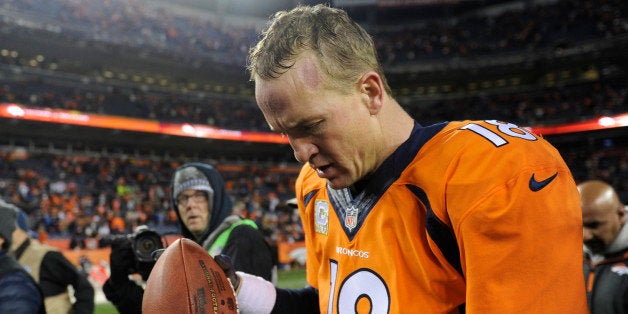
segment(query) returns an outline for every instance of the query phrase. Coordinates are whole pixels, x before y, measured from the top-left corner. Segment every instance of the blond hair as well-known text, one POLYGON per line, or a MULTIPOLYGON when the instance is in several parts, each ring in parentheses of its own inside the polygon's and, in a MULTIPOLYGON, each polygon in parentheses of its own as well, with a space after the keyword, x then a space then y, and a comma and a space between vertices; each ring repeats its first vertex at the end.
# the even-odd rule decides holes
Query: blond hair
POLYGON ((391 91, 386 80, 381 66, 378 61, 374 43, 370 35, 358 24, 350 18, 345 11, 320 4, 315 6, 299 6, 289 11, 278 11, 269 22, 269 26, 262 34, 262 39, 250 50, 247 67, 250 72, 252 81, 257 77, 263 80, 270 80, 280 76, 293 66, 297 58, 304 52, 311 52, 316 56, 319 66, 329 79, 327 83, 342 90, 349 88, 366 72, 371 71, 378 73, 387 92, 391 95, 391 91))

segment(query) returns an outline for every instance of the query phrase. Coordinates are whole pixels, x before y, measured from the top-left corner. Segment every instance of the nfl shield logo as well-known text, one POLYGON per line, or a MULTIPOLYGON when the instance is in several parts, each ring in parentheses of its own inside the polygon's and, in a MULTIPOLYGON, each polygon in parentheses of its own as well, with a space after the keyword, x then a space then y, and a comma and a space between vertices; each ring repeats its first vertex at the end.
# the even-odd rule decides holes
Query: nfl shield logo
POLYGON ((345 217, 345 226, 351 231, 357 226, 358 214, 358 210, 355 206, 351 206, 346 212, 345 217))

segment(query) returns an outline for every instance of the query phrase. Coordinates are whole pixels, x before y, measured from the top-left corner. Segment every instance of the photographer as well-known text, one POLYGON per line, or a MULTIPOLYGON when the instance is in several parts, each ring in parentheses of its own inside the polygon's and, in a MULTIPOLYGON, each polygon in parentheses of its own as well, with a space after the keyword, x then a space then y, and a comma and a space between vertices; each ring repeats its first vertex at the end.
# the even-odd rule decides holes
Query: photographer
MULTIPOLYGON (((230 257, 235 269, 256 275, 272 281, 275 265, 270 248, 254 222, 232 214, 232 202, 224 187, 224 183, 218 171, 210 165, 199 163, 187 163, 175 170, 171 183, 171 198, 179 223, 183 237, 193 240, 204 248, 212 256, 223 254, 230 257)), ((152 261, 137 265, 137 254, 133 252, 132 241, 115 241, 111 245, 112 250, 110 255, 111 277, 106 281, 103 290, 108 300, 112 302, 120 313, 141 313, 143 294, 143 288, 129 280, 128 274, 139 271, 145 281, 154 265, 152 261)))
POLYGON ((151 255, 153 251, 160 249, 164 247, 159 234, 145 226, 138 226, 133 234, 129 236, 115 235, 104 238, 101 242, 101 246, 111 246, 110 261, 110 277, 103 286, 103 290, 108 300, 114 304, 120 313, 141 313, 141 303, 143 292, 143 288, 128 278, 129 274, 140 273, 142 280, 146 281, 154 265, 154 262, 151 255))

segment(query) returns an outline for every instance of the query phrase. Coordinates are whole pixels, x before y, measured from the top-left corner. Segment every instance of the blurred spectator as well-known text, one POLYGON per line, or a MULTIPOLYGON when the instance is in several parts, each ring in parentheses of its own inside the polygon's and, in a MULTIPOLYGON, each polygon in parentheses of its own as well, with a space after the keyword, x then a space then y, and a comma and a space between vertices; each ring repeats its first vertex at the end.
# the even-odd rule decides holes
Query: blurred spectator
POLYGON ((39 285, 43 293, 46 312, 50 313, 66 314, 70 313, 79 314, 91 314, 94 310, 94 290, 85 273, 80 272, 76 267, 55 248, 45 245, 30 237, 31 233, 28 217, 23 211, 18 209, 17 227, 13 233, 12 254, 18 261, 31 275, 39 285), (74 295, 68 292, 71 285, 74 295))
POLYGON ((620 200, 612 186, 602 181, 594 180, 584 182, 578 185, 582 203, 585 252, 584 276, 586 281, 589 309, 592 314, 628 313, 628 255, 628 224, 626 224, 627 210, 620 200))
POLYGON ((3 312, 10 313, 46 313, 43 301, 43 296, 39 288, 34 280, 14 258, 8 254, 9 249, 12 243, 12 235, 16 227, 17 211, 16 207, 1 200, 0 201, 0 308, 3 312))

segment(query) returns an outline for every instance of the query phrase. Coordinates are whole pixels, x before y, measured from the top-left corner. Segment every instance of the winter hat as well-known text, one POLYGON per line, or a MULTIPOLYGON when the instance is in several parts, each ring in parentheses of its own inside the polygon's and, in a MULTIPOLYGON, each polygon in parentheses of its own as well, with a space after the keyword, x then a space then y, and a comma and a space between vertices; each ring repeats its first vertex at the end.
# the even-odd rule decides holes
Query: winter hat
POLYGON ((17 207, 4 201, 0 199, 0 237, 4 238, 5 242, 3 248, 4 249, 9 248, 11 244, 12 240, 12 234, 16 227, 17 211, 17 207))
POLYGON ((179 194, 183 191, 188 190, 199 190, 206 191, 210 197, 213 195, 214 191, 209 182, 208 177, 195 167, 186 167, 181 169, 176 172, 174 177, 173 188, 174 201, 176 204, 176 199, 179 194))
POLYGON ((216 230, 225 219, 232 214, 233 206, 230 195, 227 193, 224 182, 218 170, 208 164, 197 162, 191 162, 182 165, 176 169, 171 177, 170 184, 170 193, 171 203, 178 219, 179 226, 181 230, 181 235, 187 238, 196 239, 197 243, 202 245, 203 241, 208 237, 210 233, 216 230), (176 198, 174 192, 181 193, 181 187, 175 189, 175 176, 178 180, 176 185, 178 186, 185 180, 181 180, 184 176, 178 173, 185 171, 185 173, 198 171, 201 175, 196 176, 202 179, 207 179, 213 192, 208 194, 208 207, 210 215, 209 223, 205 234, 198 237, 190 232, 182 221, 176 198), (184 170, 192 167, 194 170, 184 170))

